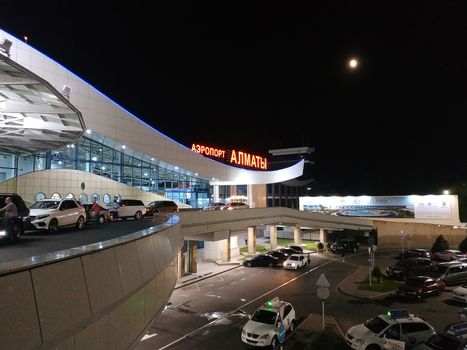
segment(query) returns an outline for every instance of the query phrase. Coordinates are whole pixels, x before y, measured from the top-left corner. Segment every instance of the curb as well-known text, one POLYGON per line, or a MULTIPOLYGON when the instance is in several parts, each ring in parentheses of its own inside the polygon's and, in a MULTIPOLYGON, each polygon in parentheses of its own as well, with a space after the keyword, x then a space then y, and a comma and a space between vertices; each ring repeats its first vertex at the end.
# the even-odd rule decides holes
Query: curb
POLYGON ((214 273, 212 272, 208 272, 201 276, 194 277, 191 279, 181 282, 181 284, 180 285, 175 287, 174 290, 185 286, 190 285, 209 278, 220 274, 234 269, 243 266, 241 265, 237 265, 232 267, 231 267, 221 271, 214 273))
POLYGON ((358 272, 359 268, 353 272, 353 273, 348 276, 337 286, 337 290, 344 295, 356 298, 360 300, 373 300, 377 298, 382 297, 393 294, 395 292, 393 291, 383 293, 379 293, 374 295, 363 296, 361 295, 357 295, 351 292, 344 290, 342 286, 347 280, 352 278, 352 276, 358 272))

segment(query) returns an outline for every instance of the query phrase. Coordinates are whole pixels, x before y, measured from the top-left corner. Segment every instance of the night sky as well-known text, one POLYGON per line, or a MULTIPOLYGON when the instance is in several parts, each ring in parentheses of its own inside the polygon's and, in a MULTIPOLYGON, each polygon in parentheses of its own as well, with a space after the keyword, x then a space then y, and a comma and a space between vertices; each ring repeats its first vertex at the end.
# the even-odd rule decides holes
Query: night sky
POLYGON ((189 2, 179 1, 149 2, 131 1, 121 5, 111 2, 63 1, 0 1, 0 27, 18 37, 29 35, 28 43, 74 72, 118 103, 168 136, 189 148, 193 142, 228 148, 237 148, 268 157, 269 149, 304 146, 315 147, 315 183, 312 194, 373 195, 436 194, 467 179, 467 5, 462 1, 307 1, 189 2), (351 71, 347 64, 352 56, 360 60, 357 69, 351 71))

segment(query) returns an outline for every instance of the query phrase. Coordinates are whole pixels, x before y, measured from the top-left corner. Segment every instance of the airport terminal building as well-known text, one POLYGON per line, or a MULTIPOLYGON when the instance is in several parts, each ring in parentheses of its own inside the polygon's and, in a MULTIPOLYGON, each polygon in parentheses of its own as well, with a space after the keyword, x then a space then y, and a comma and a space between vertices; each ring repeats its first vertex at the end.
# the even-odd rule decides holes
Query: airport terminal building
POLYGON ((267 171, 266 166, 251 170, 232 166, 206 157, 172 140, 141 120, 62 66, 22 41, 0 30, 0 117, 2 121, 0 143, 0 191, 18 193, 29 202, 46 197, 62 197, 71 196, 85 203, 90 202, 93 197, 105 203, 115 196, 140 199, 147 202, 165 197, 177 201, 181 207, 204 207, 219 195, 219 186, 247 186, 249 207, 266 207, 265 184, 285 181, 299 177, 303 172, 303 160, 279 170, 267 171))

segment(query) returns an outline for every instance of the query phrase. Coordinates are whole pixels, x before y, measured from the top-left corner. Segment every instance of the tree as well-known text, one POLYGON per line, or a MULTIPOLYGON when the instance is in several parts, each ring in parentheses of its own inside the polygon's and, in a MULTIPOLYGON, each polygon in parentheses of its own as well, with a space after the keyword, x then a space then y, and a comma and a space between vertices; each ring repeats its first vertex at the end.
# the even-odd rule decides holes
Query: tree
POLYGON ((374 266, 373 270, 372 271, 373 276, 377 279, 379 283, 382 283, 382 279, 383 275, 381 271, 379 266, 374 266))
POLYGON ((459 245, 459 250, 463 252, 464 253, 466 253, 467 251, 467 236, 459 245))
POLYGON ((442 236, 444 235, 439 235, 433 245, 431 249, 431 251, 433 254, 437 252, 449 249, 449 242, 442 236))

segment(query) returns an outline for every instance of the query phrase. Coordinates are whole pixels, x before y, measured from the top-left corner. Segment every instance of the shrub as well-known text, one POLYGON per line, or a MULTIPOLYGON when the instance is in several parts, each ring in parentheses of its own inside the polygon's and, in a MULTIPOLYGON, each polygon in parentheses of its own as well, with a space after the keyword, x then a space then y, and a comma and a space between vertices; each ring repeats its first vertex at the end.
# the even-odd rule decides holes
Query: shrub
POLYGON ((464 253, 466 253, 467 251, 467 236, 459 245, 459 250, 463 252, 464 253))
POLYGON ((334 331, 327 328, 326 329, 316 334, 308 345, 305 349, 308 350, 324 349, 329 350, 336 350, 349 349, 344 339, 334 331))
POLYGON ((431 252, 434 253, 444 250, 450 249, 449 248, 449 242, 442 236, 444 235, 439 235, 433 245, 431 249, 431 252))
POLYGON ((320 241, 317 245, 317 247, 319 250, 323 250, 324 248, 324 244, 321 242, 320 241))
POLYGON ((379 266, 374 266, 374 269, 373 267, 372 273, 373 277, 374 277, 379 281, 377 282, 382 282, 382 279, 383 275, 381 271, 379 266))

